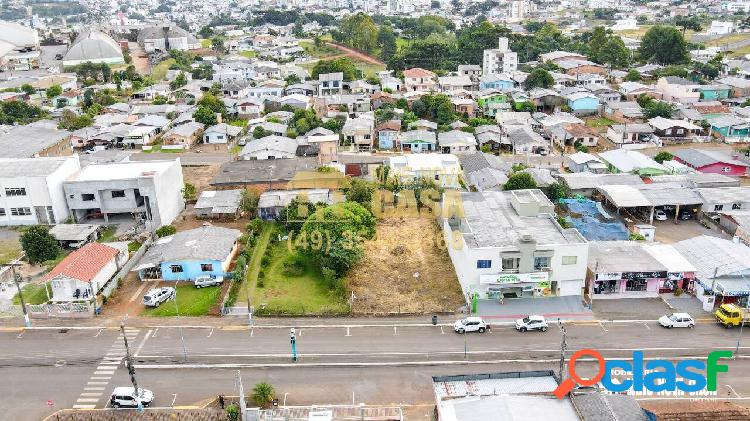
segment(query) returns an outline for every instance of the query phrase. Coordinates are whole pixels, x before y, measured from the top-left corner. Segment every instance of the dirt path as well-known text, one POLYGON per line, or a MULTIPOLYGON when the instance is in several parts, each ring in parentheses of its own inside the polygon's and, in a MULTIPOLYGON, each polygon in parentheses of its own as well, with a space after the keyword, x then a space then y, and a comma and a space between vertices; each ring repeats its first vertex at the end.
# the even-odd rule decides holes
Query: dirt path
POLYGON ((252 299, 255 290, 262 259, 268 246, 271 234, 273 230, 271 226, 264 226, 263 230, 254 249, 248 266, 249 268, 248 272, 246 275, 245 286, 238 295, 236 302, 246 302, 248 296, 252 299))
POLYGON ((326 42, 326 44, 342 51, 346 54, 345 55, 359 60, 368 63, 378 65, 385 65, 385 63, 372 56, 366 54, 361 52, 339 44, 331 42, 326 42))

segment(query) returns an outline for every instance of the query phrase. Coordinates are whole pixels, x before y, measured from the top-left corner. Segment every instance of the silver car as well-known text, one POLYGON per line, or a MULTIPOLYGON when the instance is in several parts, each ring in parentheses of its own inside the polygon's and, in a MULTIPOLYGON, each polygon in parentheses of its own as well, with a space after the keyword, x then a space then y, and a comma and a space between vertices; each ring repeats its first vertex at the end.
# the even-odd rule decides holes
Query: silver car
POLYGON ((194 286, 197 288, 201 288, 211 286, 216 286, 221 285, 223 281, 223 277, 200 276, 193 281, 194 286))

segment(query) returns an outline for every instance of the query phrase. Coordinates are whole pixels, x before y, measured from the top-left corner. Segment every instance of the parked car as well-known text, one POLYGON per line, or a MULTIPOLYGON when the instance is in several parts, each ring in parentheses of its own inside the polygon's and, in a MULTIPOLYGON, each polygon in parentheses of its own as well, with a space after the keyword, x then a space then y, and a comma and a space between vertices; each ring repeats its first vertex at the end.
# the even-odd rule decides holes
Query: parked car
POLYGON ((199 276, 192 282, 196 288, 201 288, 210 286, 214 286, 221 285, 223 281, 222 277, 203 276, 199 276))
POLYGON ((666 221, 668 218, 664 210, 658 209, 654 211, 654 219, 660 221, 666 221))
POLYGON ((167 300, 174 297, 176 293, 175 289, 171 287, 163 287, 159 288, 150 289, 143 298, 143 302, 145 306, 152 307, 158 307, 162 303, 167 300))
POLYGON ((484 333, 485 331, 491 329, 489 325, 485 323, 481 317, 468 317, 463 319, 459 320, 454 323, 454 331, 461 334, 469 332, 475 332, 484 333))
POLYGON ((693 218, 693 214, 691 212, 684 210, 679 212, 679 219, 682 220, 689 220, 693 218))
POLYGON ((548 325, 546 320, 544 316, 538 315, 529 315, 524 318, 516 320, 515 329, 521 332, 525 332, 529 330, 539 330, 544 332, 548 329, 548 325))
POLYGON ((658 320, 659 324, 667 328, 680 327, 684 327, 691 328, 695 326, 695 321, 689 314, 685 313, 672 313, 674 314, 662 316, 658 320))
POLYGON ((153 392, 139 387, 136 395, 134 387, 116 387, 112 393, 110 400, 111 406, 116 408, 123 407, 137 408, 139 404, 144 407, 149 405, 153 402, 154 396, 153 392))
POLYGON ((743 310, 735 304, 722 304, 716 311, 714 315, 717 320, 728 329, 734 326, 738 326, 746 324, 750 324, 750 312, 743 310))

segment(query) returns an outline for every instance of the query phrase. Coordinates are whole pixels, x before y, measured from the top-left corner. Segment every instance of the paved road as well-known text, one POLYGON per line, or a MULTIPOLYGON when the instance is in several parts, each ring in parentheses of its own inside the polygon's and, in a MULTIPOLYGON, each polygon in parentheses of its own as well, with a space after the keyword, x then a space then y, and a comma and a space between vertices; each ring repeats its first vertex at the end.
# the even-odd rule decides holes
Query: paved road
MULTIPOLYGON (((519 333, 508 326, 497 326, 488 334, 455 335, 448 326, 369 326, 302 327, 297 333, 300 361, 291 364, 288 327, 257 326, 250 331, 244 327, 171 327, 131 328, 127 334, 135 359, 140 384, 155 391, 157 406, 199 405, 218 394, 232 395, 234 386, 233 373, 239 368, 247 386, 262 380, 271 381, 281 393, 289 392, 289 404, 351 403, 354 391, 354 401, 375 404, 406 403, 424 405, 431 401, 430 375, 468 372, 490 372, 537 368, 553 368, 557 365, 561 332, 555 325, 547 332, 519 333), (183 337, 188 359, 183 361, 183 337)), ((0 383, 0 395, 13 398, 0 400, 0 419, 37 419, 52 411, 46 400, 54 401, 54 409, 77 407, 104 407, 108 395, 115 386, 129 384, 122 362, 123 340, 118 330, 100 329, 1 331, 0 375, 6 380, 0 383)), ((734 349, 739 331, 722 328, 711 322, 700 323, 695 329, 664 329, 651 322, 627 323, 576 323, 567 325, 568 349, 596 348, 607 357, 626 357, 634 349, 644 349, 647 358, 667 358, 702 357, 715 348, 734 349)), ((750 397, 750 381, 745 374, 750 370, 750 360, 737 359, 723 379, 741 397, 750 397)), ((750 355, 750 341, 740 351, 750 355)))

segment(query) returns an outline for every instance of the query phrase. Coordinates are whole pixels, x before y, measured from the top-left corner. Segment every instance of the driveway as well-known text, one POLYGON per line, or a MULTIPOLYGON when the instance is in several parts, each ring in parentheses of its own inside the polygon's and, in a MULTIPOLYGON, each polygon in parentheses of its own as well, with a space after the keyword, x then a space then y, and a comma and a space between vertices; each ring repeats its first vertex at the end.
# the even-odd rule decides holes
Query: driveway
POLYGON ((564 296, 560 297, 530 298, 504 299, 502 304, 497 300, 482 299, 478 301, 477 311, 479 316, 490 320, 507 321, 512 321, 530 314, 539 314, 551 319, 555 319, 559 318, 568 320, 572 319, 585 320, 589 320, 593 319, 593 313, 587 308, 583 304, 580 296, 564 296))
POLYGON ((726 239, 731 239, 731 237, 725 233, 716 229, 710 229, 703 226, 696 220, 681 220, 677 223, 670 219, 666 221, 654 221, 653 225, 656 227, 655 236, 655 240, 666 244, 670 244, 702 235, 706 235, 726 239))
POLYGON ((621 299, 593 299, 593 312, 597 319, 608 320, 652 320, 673 312, 661 298, 625 298, 621 299))

